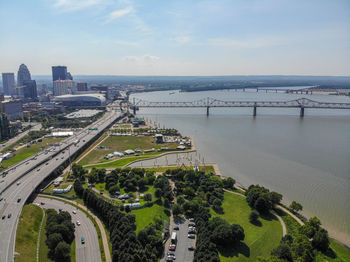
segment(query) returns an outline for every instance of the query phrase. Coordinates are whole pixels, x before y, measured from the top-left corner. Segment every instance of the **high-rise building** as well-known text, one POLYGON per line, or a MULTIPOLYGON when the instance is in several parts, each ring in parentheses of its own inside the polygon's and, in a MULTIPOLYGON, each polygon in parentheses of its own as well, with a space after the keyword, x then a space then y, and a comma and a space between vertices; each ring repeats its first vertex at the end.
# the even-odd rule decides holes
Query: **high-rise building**
POLYGON ((99 84, 97 85, 92 85, 90 88, 91 90, 100 92, 102 91, 107 92, 108 88, 108 87, 107 85, 99 84))
POLYGON ((17 84, 18 86, 22 86, 24 84, 24 80, 25 81, 31 80, 31 75, 26 65, 25 64, 21 64, 18 71, 17 78, 17 84))
POLYGON ((3 140, 8 138, 9 136, 9 121, 6 114, 2 113, 0 113, 0 140, 3 140))
POLYGON ((1 104, 1 112, 5 113, 10 121, 13 121, 18 119, 22 119, 23 117, 22 101, 18 100, 13 100, 9 101, 2 101, 1 104))
POLYGON ((81 91, 80 92, 84 91, 88 91, 87 83, 85 82, 80 82, 78 83, 77 84, 77 91, 81 91))
POLYGON ((67 72, 66 79, 69 80, 73 80, 73 78, 70 72, 67 72))
POLYGON ((15 93, 15 78, 14 73, 2 73, 3 90, 5 95, 14 95, 15 93))
POLYGON ((67 78, 67 67, 65 66, 52 66, 52 73, 53 81, 60 80, 66 80, 67 78))
POLYGON ((23 86, 24 84, 23 92, 24 98, 29 99, 37 99, 37 90, 36 81, 34 80, 26 80, 28 81, 24 81, 23 86))
POLYGON ((72 94, 74 89, 74 81, 70 80, 57 80, 53 82, 53 94, 54 96, 58 96, 68 94, 72 94))

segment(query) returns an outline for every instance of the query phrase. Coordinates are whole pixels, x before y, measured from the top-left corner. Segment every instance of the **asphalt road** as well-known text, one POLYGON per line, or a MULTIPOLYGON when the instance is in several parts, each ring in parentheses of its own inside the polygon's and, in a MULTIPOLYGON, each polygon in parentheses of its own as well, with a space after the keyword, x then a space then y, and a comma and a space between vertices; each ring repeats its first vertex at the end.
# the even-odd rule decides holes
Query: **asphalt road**
POLYGON ((0 150, 2 150, 10 146, 26 135, 31 131, 36 130, 40 130, 42 125, 39 123, 33 123, 31 124, 35 126, 33 126, 28 130, 19 134, 16 136, 10 139, 6 142, 2 144, 0 144, 0 150))
POLYGON ((0 189, 1 195, 4 199, 0 203, 0 216, 6 215, 6 219, 0 221, 0 255, 1 261, 7 262, 12 261, 15 248, 15 238, 18 221, 21 211, 26 200, 37 186, 56 168, 59 166, 81 147, 87 143, 116 119, 122 114, 109 109, 107 113, 100 119, 71 137, 60 143, 60 147, 52 147, 45 152, 41 152, 36 156, 21 162, 21 163, 9 171, 5 178, 0 177, 4 182, 0 183, 0 189), (65 146, 69 147, 55 156, 54 155, 65 146), (11 212, 12 216, 9 220, 7 215, 11 212), (90 128, 98 128, 98 130, 87 130, 90 128), (74 141, 80 141, 75 144, 74 141), (28 172, 32 167, 34 169, 28 172), (21 198, 20 202, 16 201, 21 198))
MULTIPOLYGON (((174 226, 178 226, 180 230, 174 230, 174 228, 170 228, 170 238, 172 234, 172 232, 176 232, 177 234, 177 240, 176 249, 175 253, 176 261, 187 262, 192 262, 194 257, 194 251, 187 250, 189 246, 195 246, 195 239, 192 239, 188 238, 188 227, 189 221, 186 219, 182 218, 180 219, 176 219, 174 222, 174 226)), ((166 248, 166 254, 167 254, 169 247, 168 245, 166 248)), ((165 262, 166 260, 166 255, 164 260, 165 262)))
POLYGON ((72 221, 75 225, 76 254, 76 262, 100 262, 101 258, 99 244, 96 230, 92 222, 85 213, 71 205, 64 202, 52 199, 37 197, 34 202, 39 204, 42 202, 46 204, 40 206, 44 208, 48 209, 52 208, 58 211, 61 209, 70 213, 72 217, 72 221), (84 236, 85 240, 85 244, 81 244, 81 237, 84 236), (80 222, 80 226, 76 225, 78 220, 80 222), (76 210, 76 214, 73 214, 72 210, 76 210))

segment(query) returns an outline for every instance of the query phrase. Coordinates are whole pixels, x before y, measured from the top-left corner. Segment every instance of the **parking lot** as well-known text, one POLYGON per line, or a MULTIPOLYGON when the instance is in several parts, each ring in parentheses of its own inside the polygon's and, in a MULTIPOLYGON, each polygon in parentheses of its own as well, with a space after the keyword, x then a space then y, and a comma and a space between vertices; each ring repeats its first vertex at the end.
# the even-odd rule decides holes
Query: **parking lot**
MULTIPOLYGON (((188 238, 188 230, 189 220, 183 218, 179 218, 174 220, 174 228, 170 228, 170 237, 172 233, 173 232, 177 232, 177 240, 176 249, 175 253, 176 261, 186 262, 190 262, 193 261, 194 255, 194 251, 189 250, 188 248, 192 246, 195 246, 195 239, 188 238), (179 226, 179 230, 174 230, 175 226, 179 226)), ((168 252, 170 246, 166 246, 166 252, 168 252)))

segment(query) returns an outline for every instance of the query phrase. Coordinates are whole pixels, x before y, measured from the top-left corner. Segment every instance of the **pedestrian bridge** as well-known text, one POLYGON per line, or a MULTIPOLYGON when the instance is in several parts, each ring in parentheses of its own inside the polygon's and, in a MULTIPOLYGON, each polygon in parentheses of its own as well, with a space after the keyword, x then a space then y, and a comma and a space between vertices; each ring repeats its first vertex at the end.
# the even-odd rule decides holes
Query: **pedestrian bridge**
POLYGON ((309 99, 305 98, 301 98, 293 100, 285 101, 249 101, 245 100, 227 101, 220 100, 208 97, 199 100, 191 101, 174 101, 164 102, 148 101, 134 98, 132 103, 129 102, 130 109, 133 109, 133 113, 136 114, 136 111, 140 108, 187 108, 185 107, 194 108, 207 108, 207 116, 209 116, 209 108, 214 107, 218 108, 233 107, 249 107, 253 108, 253 116, 256 116, 257 110, 258 107, 273 108, 300 108, 300 116, 303 117, 305 108, 320 109, 350 109, 350 103, 346 103, 326 102, 316 101, 309 99))

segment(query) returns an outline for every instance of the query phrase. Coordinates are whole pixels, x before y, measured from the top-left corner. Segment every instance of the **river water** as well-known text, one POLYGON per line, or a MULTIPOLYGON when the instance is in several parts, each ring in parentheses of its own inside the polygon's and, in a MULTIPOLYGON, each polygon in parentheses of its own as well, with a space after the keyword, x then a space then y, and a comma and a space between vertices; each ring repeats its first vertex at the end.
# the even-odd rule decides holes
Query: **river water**
MULTIPOLYGON (((213 162, 217 163, 223 175, 233 177, 236 181, 245 186, 252 184, 260 184, 283 194, 285 203, 289 204, 293 200, 302 203, 304 209, 303 214, 309 217, 317 216, 333 236, 350 246, 350 110, 305 109, 305 118, 299 118, 299 109, 263 108, 257 108, 257 117, 252 117, 252 108, 210 108, 210 117, 206 117, 206 108, 180 108, 176 109, 142 108, 136 113, 156 122, 162 126, 176 128, 184 135, 192 136, 198 151, 205 162, 213 162)), ((135 98, 151 101, 192 101, 209 97, 222 100, 288 101, 303 97, 318 101, 343 102, 350 103, 350 98, 341 96, 275 93, 258 92, 251 90, 245 92, 224 90, 225 91, 214 91, 183 93, 176 91, 173 95, 169 92, 155 92, 132 94, 131 99, 135 98)))

